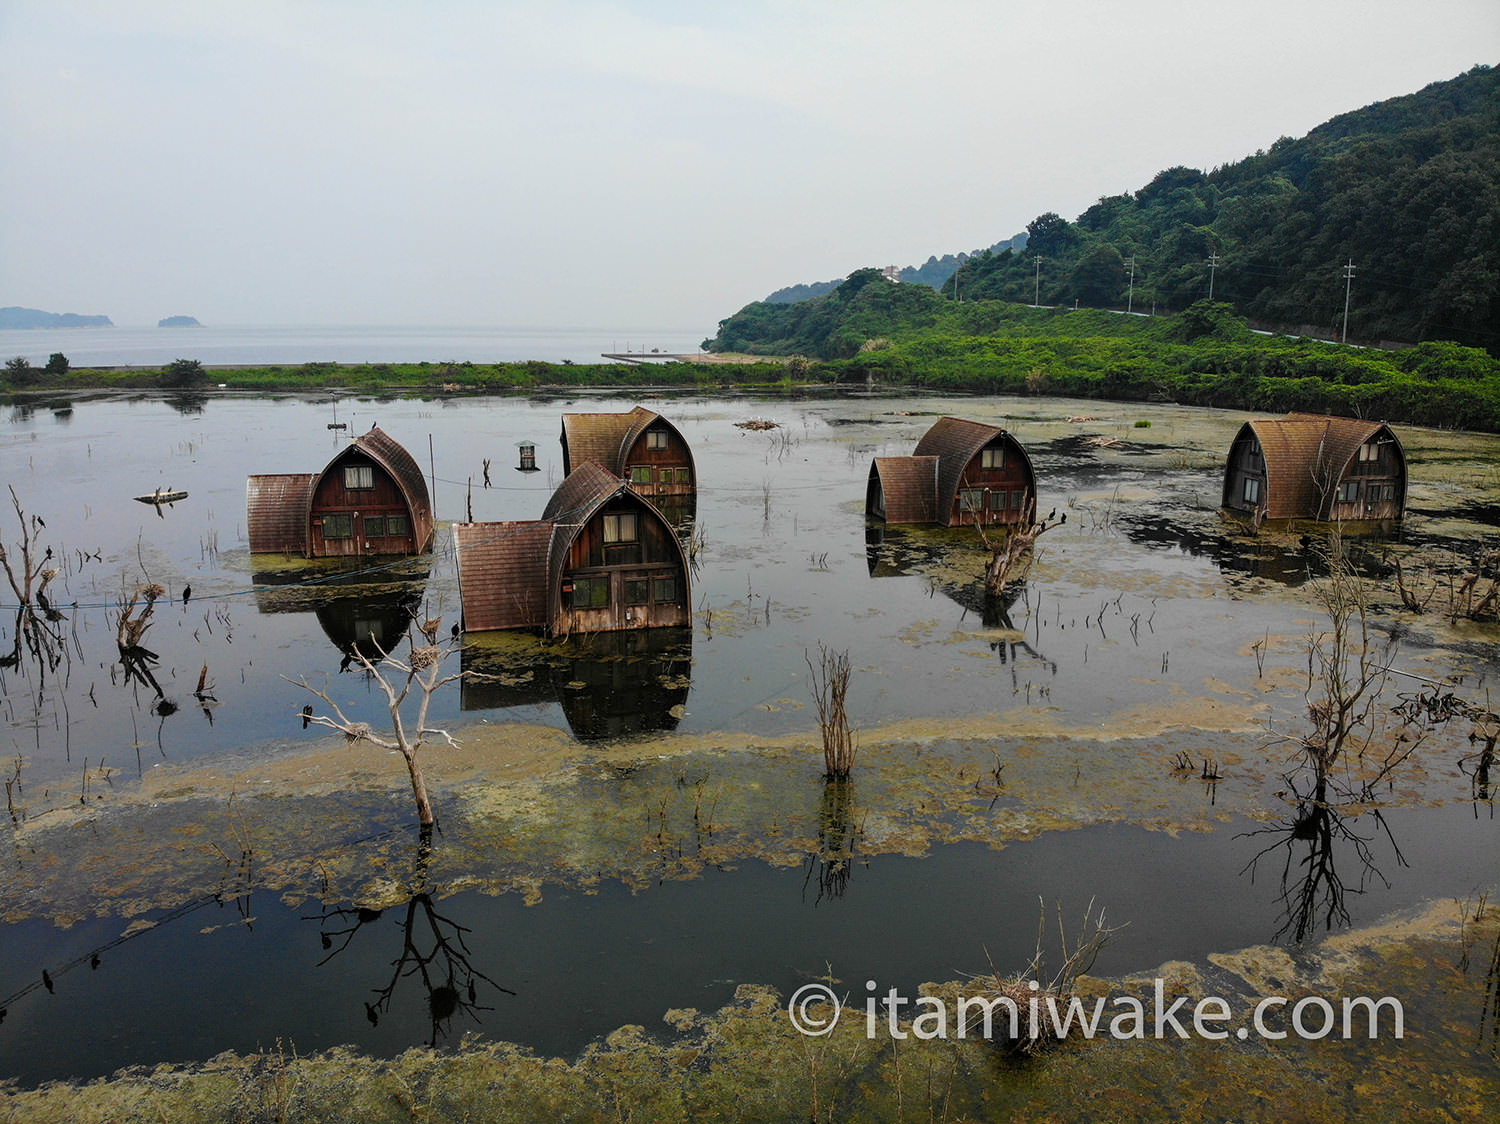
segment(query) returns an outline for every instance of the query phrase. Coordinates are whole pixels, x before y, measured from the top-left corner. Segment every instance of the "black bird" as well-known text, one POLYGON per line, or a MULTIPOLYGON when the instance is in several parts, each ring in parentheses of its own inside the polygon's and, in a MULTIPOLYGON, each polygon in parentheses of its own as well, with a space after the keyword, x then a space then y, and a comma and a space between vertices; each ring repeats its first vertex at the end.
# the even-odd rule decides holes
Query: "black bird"
POLYGON ((182 599, 184 606, 188 603, 191 597, 191 588, 190 584, 184 586, 182 594, 182 599))
POLYGON ((1055 517, 1057 513, 1055 506, 1049 513, 1047 518, 1049 522, 1055 517))
POLYGON ((460 636, 460 626, 456 622, 451 629, 451 636, 456 639, 460 636))
POLYGON ((1061 515, 1060 524, 1065 524, 1067 516, 1065 512, 1061 515))
POLYGON ((55 993, 54 983, 52 978, 47 970, 43 969, 41 974, 43 983, 49 993, 55 993))
POLYGON ((96 970, 100 966, 101 962, 99 955, 95 952, 91 957, 90 965, 91 969, 96 970))
POLYGON ((302 717, 302 725, 304 729, 308 728, 313 712, 313 708, 311 704, 307 704, 302 709, 301 715, 302 717))

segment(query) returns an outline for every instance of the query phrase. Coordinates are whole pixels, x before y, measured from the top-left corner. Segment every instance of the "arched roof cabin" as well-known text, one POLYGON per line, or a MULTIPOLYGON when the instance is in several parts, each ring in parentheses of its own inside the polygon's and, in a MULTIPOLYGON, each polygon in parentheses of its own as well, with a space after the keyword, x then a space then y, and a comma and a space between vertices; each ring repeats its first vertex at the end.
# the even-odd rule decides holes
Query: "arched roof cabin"
POLYGON ((319 474, 254 474, 247 480, 247 523, 251 553, 293 553, 315 558, 323 557, 418 554, 430 550, 435 528, 428 489, 419 467, 406 449, 377 426, 340 451, 319 474))
POLYGON ((696 473, 691 450, 678 428, 657 413, 638 406, 627 413, 563 414, 561 439, 564 473, 568 475, 587 462, 594 462, 616 477, 626 480, 637 494, 647 497, 661 507, 681 506, 696 494, 696 473))
POLYGON ((1021 524, 1035 517, 1036 477, 1028 455, 1013 435, 999 427, 952 417, 942 417, 924 435, 911 456, 874 458, 867 483, 866 515, 891 523, 934 523, 945 526, 984 524, 1021 524))
POLYGON ((1356 419, 1295 413, 1281 419, 1250 420, 1242 426, 1230 446, 1226 464, 1221 506, 1229 513, 1256 520, 1306 520, 1324 522, 1389 522, 1402 518, 1406 493, 1406 461, 1400 441, 1384 423, 1356 419))
POLYGON ((555 635, 691 625, 688 561, 676 533, 657 508, 592 460, 575 469, 554 492, 540 521, 455 524, 460 594, 466 631, 530 627, 555 635))

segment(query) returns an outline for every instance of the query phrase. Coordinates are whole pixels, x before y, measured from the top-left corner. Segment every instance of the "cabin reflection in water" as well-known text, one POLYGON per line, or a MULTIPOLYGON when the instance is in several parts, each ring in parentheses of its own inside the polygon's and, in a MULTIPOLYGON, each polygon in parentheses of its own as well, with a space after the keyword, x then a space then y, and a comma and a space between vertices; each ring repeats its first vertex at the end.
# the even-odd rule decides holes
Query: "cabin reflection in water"
POLYGON ((354 651, 375 662, 402 643, 421 607, 425 589, 425 578, 403 583, 385 583, 379 586, 307 584, 305 573, 294 580, 297 584, 277 585, 266 580, 273 575, 257 573, 256 607, 262 614, 314 613, 319 624, 335 648, 349 660, 354 651))
POLYGON ((461 707, 467 711, 559 703, 573 735, 581 741, 619 738, 675 729, 683 714, 690 687, 693 633, 688 628, 662 628, 636 631, 604 633, 552 642, 506 633, 468 636, 462 654, 463 671, 479 673, 461 680, 461 707))

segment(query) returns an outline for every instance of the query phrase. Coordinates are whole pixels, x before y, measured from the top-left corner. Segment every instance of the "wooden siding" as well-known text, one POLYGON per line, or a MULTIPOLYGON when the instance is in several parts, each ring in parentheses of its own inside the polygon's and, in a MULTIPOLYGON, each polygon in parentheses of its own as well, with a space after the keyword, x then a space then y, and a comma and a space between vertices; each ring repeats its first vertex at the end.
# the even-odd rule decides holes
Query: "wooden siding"
POLYGON ((1393 432, 1382 423, 1357 419, 1293 413, 1282 419, 1253 420, 1244 424, 1232 443, 1227 460, 1221 504, 1229 510, 1281 520, 1300 519, 1319 521, 1386 521, 1400 518, 1404 509, 1406 474, 1404 452, 1393 432), (1248 478, 1263 481, 1259 501, 1245 499, 1245 482, 1248 478), (1377 454, 1374 460, 1360 460, 1360 449, 1372 444, 1377 454), (1259 444, 1263 469, 1258 472, 1253 449, 1259 444))
POLYGON ((415 522, 398 483, 385 467, 353 446, 334 459, 318 480, 311 502, 309 542, 312 557, 327 557, 417 553, 414 532, 415 522), (392 515, 406 517, 408 534, 392 538, 382 531, 378 537, 370 537, 367 527, 382 525, 392 515), (368 489, 349 489, 345 483, 345 469, 369 468, 373 486, 368 489), (330 537, 327 530, 332 518, 347 517, 348 536, 330 537))
POLYGON ((250 553, 306 554, 308 548, 307 515, 315 475, 310 473, 295 474, 262 474, 249 476, 247 482, 247 528, 250 553))

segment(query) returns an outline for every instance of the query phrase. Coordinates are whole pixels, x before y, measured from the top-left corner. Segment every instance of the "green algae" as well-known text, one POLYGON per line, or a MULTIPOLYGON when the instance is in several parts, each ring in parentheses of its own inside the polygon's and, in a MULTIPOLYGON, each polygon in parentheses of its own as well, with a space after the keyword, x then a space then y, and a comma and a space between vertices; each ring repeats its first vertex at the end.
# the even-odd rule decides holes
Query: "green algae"
MULTIPOLYGON (((1500 920, 1495 911, 1444 903, 1325 941, 1296 955, 1253 948, 1198 964, 1168 963, 1146 976, 1080 981, 1081 996, 1134 996, 1147 1005, 1158 979, 1169 996, 1222 997, 1231 1011, 1224 1040, 1175 1036, 1067 1038, 1023 1062, 979 1038, 918 1038, 915 1021, 900 1020, 898 1040, 881 1018, 872 1037, 857 998, 827 1037, 807 1038, 792 1029, 782 997, 770 989, 742 985, 731 1004, 712 1012, 669 1010, 659 1028, 624 1026, 571 1061, 544 1057, 517 1046, 470 1038, 452 1052, 417 1048, 385 1061, 341 1049, 301 1056, 290 1042, 247 1056, 224 1054, 198 1066, 137 1068, 83 1085, 52 1084, 35 1090, 8 1090, 6 1119, 17 1124, 135 1120, 178 1121, 523 1121, 870 1120, 1156 1121, 1167 1118, 1215 1121, 1477 1121, 1491 1119, 1500 1089, 1500 1049, 1494 1028, 1500 920), (1235 1032, 1253 1025, 1248 1013, 1265 997, 1395 997, 1404 1007, 1403 1036, 1386 1020, 1378 1037, 1268 1040, 1235 1032)), ((974 994, 975 980, 927 986, 927 995, 974 994)), ((859 991, 829 975, 835 990, 859 991)))

